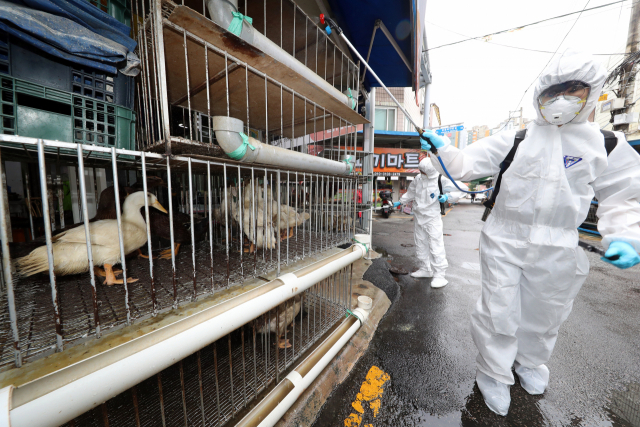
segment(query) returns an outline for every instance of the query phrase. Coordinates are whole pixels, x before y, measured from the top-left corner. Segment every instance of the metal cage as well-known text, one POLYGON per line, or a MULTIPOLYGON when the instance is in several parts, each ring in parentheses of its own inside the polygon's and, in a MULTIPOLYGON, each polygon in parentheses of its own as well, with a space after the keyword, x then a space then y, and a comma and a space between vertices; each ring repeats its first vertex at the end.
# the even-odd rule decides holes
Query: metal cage
MULTIPOLYGON (((26 174, 25 201, 33 241, 9 244, 2 236, 3 270, 6 287, 2 300, 4 321, 0 327, 0 336, 3 340, 0 362, 7 369, 100 336, 106 331, 128 325, 243 283, 250 279, 280 274, 281 268, 351 240, 356 230, 356 178, 323 175, 176 156, 169 158, 158 154, 4 136, 3 141, 22 145, 23 151, 3 149, 3 160, 25 152, 22 161, 37 160, 38 177, 26 174), (90 227, 89 209, 98 211, 98 180, 88 180, 88 169, 102 171, 106 182, 102 191, 113 188, 118 230, 113 243, 119 246, 123 285, 104 286, 92 267, 73 275, 56 274, 54 253, 57 233, 70 228, 64 218, 60 172, 65 165, 77 176, 77 210, 82 220, 73 227, 90 227), (145 259, 124 252, 126 236, 122 234, 122 200, 119 194, 124 187, 131 192, 142 190, 153 193, 169 214, 157 214, 147 201, 142 210, 147 241, 140 249, 153 257, 145 259), (15 269, 16 258, 27 255, 38 246, 47 246, 48 273, 26 276, 15 269), (156 226, 156 215, 166 216, 165 230, 156 226), (34 217, 37 195, 43 212, 40 218, 34 217), (58 155, 46 154, 51 150, 76 154, 58 155)), ((10 234, 6 206, 0 206, 4 234, 10 234)), ((88 266, 94 264, 88 253, 95 254, 88 240, 84 252, 88 266)))
POLYGON ((272 389, 301 358, 342 318, 349 305, 350 290, 349 283, 350 268, 345 268, 298 296, 287 301, 221 339, 66 424, 75 427, 101 424, 123 426, 166 426, 189 425, 221 426, 232 420, 238 421, 256 400, 272 389))
MULTIPOLYGON (((134 15, 146 17, 135 29, 143 69, 137 81, 138 96, 137 112, 141 124, 137 137, 144 149, 177 154, 183 153, 224 156, 211 129, 212 116, 230 116, 244 121, 247 134, 265 143, 338 160, 345 154, 355 155, 357 125, 367 121, 352 108, 336 99, 336 94, 348 100, 345 91, 355 105, 357 97, 359 69, 294 2, 285 3, 244 1, 244 13, 252 13, 257 6, 265 11, 264 18, 272 22, 275 18, 265 16, 280 10, 280 36, 264 29, 265 35, 287 52, 284 60, 298 65, 298 71, 292 71, 275 59, 263 60, 265 54, 256 50, 206 17, 205 4, 161 2, 133 2, 134 15), (335 93, 329 94, 306 81, 315 76, 322 78, 335 93), (291 25, 287 25, 282 13, 291 8, 291 25)), ((258 29, 262 24, 256 19, 253 28, 258 29)))

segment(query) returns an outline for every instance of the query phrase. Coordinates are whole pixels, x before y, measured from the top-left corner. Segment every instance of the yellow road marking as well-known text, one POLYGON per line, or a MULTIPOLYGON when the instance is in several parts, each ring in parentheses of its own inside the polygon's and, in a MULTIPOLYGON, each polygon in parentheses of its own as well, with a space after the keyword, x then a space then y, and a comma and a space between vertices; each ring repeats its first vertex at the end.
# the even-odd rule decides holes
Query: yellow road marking
MULTIPOLYGON (((362 403, 368 403, 375 419, 377 416, 381 407, 381 399, 383 392, 383 386, 391 377, 376 366, 372 366, 366 376, 365 380, 362 384, 356 399, 352 402, 352 406, 356 412, 349 415, 344 421, 344 427, 359 427, 362 422, 363 416, 365 412, 365 407, 362 403)), ((373 427, 373 424, 368 424, 363 427, 373 427)))

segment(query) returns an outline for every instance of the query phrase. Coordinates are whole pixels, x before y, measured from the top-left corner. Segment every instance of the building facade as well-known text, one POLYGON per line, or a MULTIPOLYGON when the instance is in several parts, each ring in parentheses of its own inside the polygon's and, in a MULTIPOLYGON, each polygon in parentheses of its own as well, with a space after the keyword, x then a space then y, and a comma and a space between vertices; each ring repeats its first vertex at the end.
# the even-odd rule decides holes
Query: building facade
MULTIPOLYGON (((384 89, 380 88, 375 88, 375 129, 382 131, 415 132, 414 128, 410 121, 398 107, 384 89)), ((419 105, 416 105, 416 93, 409 87, 404 88, 389 88, 389 90, 396 99, 418 124, 422 123, 424 111, 423 101, 424 99, 424 89, 420 89, 418 95, 419 105)))

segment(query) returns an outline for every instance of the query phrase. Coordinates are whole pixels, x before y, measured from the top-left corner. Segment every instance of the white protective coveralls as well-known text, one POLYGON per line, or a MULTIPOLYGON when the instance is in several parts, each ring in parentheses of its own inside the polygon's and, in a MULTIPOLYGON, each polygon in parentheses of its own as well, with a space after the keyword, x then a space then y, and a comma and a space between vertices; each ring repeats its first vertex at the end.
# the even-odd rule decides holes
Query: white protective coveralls
MULTIPOLYGON (((418 174, 411 183, 406 193, 401 197, 400 202, 404 205, 413 201, 412 210, 414 214, 415 230, 414 236, 416 249, 416 255, 421 269, 432 272, 434 278, 439 277, 444 278, 446 269, 448 265, 444 246, 443 233, 443 225, 438 198, 440 194, 438 183, 439 174, 427 157, 419 163, 419 170, 424 173, 418 174)), ((455 203, 463 194, 457 190, 450 180, 443 176, 441 181, 443 190, 442 194, 449 194, 448 202, 455 203)), ((464 184, 458 184, 463 188, 464 184)))
MULTIPOLYGON (((528 125, 525 139, 520 144, 512 164, 504 174, 495 205, 483 228, 480 238, 482 293, 471 316, 471 333, 479 352, 477 359, 478 380, 483 374, 504 384, 513 385, 512 365, 520 366, 539 371, 543 381, 541 394, 548 383, 548 369, 543 365, 549 360, 557 338, 559 328, 571 311, 573 302, 588 273, 589 263, 582 249, 578 247, 578 227, 585 220, 594 194, 598 200, 598 227, 605 250, 613 240, 627 242, 640 252, 640 156, 626 141, 623 133, 617 133, 617 147, 607 156, 603 137, 597 125, 586 121, 595 107, 605 80, 605 69, 589 55, 569 50, 549 65, 541 75, 535 89, 534 104, 539 118, 528 125), (579 79, 591 86, 584 108, 571 122, 562 126, 551 125, 541 117, 537 100, 541 92, 552 85, 579 79)), ((515 131, 505 131, 481 140, 461 150, 449 145, 439 149, 440 157, 453 178, 468 181, 498 174, 501 163, 514 144, 515 131)), ((432 161, 437 169, 442 170, 434 155, 432 161)))

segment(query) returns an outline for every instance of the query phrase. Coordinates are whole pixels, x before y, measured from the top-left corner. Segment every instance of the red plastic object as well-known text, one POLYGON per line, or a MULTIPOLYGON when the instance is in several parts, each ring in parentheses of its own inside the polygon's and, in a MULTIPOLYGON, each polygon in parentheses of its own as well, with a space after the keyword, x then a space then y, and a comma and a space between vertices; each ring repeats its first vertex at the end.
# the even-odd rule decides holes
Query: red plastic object
POLYGON ((320 14, 320 21, 324 26, 325 22, 325 18, 324 14, 320 14))

